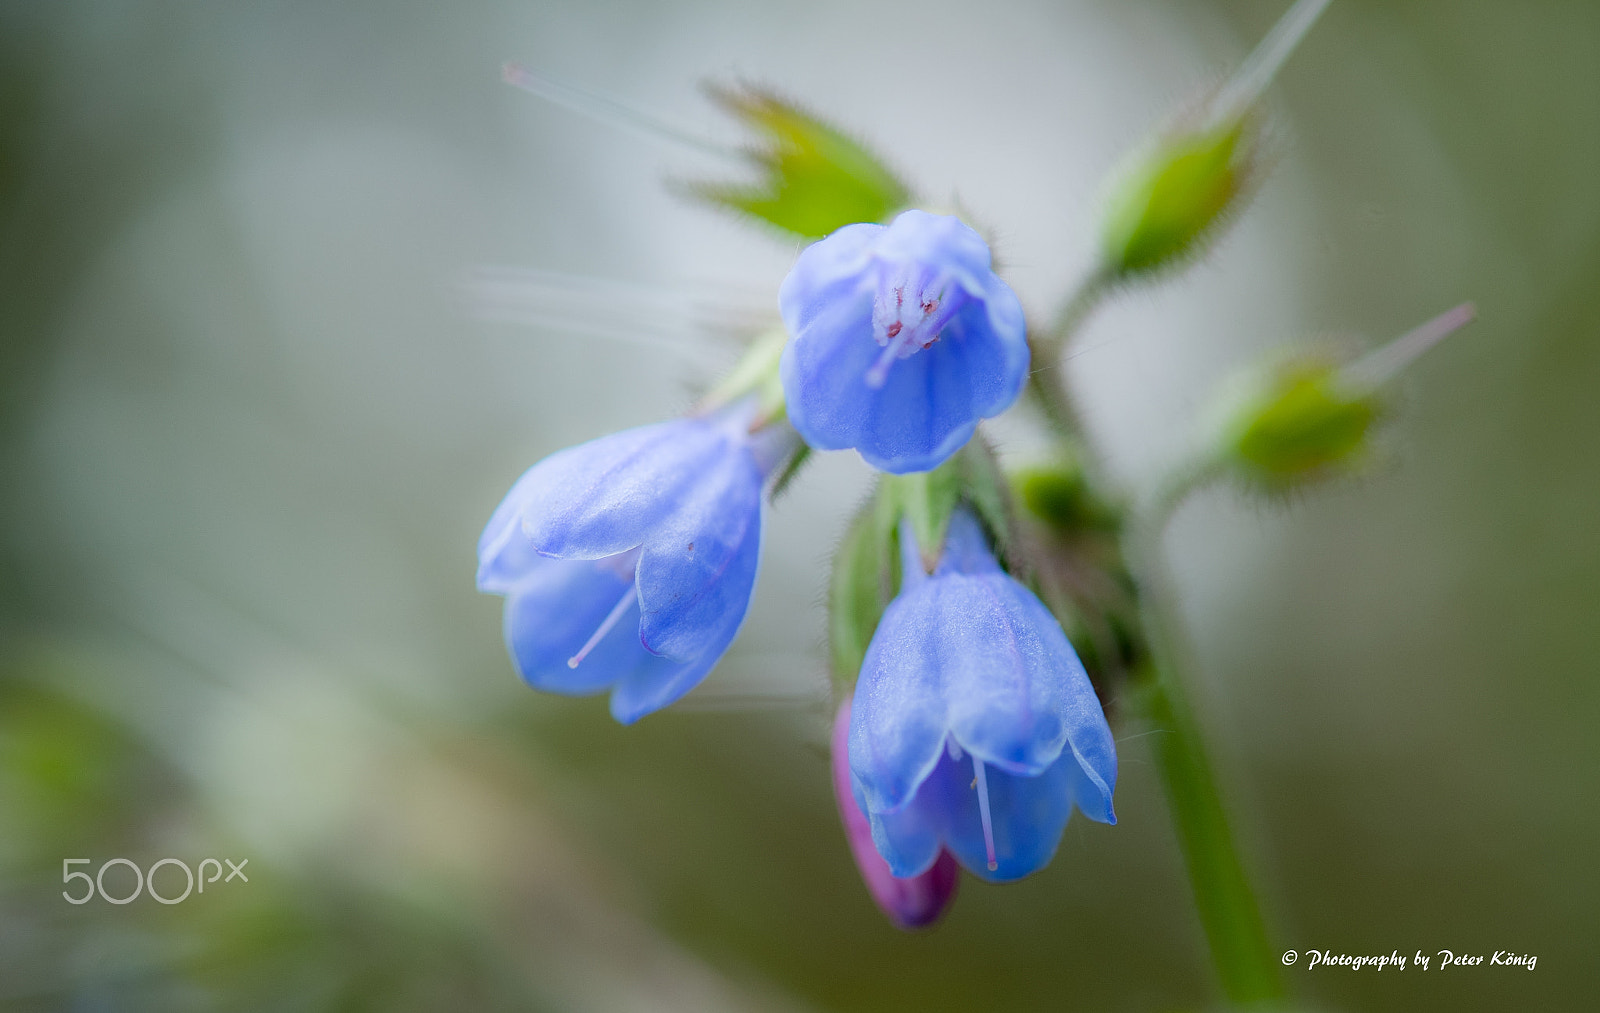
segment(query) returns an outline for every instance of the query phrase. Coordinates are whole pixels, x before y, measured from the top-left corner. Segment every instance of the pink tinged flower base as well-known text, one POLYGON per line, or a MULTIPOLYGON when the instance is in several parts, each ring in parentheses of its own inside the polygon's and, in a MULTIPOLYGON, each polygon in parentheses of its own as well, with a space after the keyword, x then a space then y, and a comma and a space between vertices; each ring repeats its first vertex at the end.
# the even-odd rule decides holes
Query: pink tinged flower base
POLYGON ((863 880, 876 904, 897 927, 908 930, 926 927, 937 921, 954 898, 959 876, 959 866, 949 850, 942 850, 932 865, 923 873, 907 878, 896 878, 874 844, 869 820, 856 803, 852 790, 848 753, 851 702, 847 697, 836 716, 831 743, 832 769, 836 798, 849 846, 863 880))

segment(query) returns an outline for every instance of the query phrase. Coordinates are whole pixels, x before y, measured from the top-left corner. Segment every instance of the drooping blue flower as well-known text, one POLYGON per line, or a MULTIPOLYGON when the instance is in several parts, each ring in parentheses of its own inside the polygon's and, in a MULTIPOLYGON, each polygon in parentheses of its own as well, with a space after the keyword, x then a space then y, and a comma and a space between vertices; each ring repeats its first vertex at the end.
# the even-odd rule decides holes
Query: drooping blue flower
POLYGON ((941 559, 932 575, 925 572, 909 524, 902 524, 903 582, 899 596, 886 609, 864 659, 855 694, 849 741, 850 766, 856 799, 871 820, 874 842, 896 877, 918 876, 947 848, 970 871, 990 881, 1011 881, 1039 870, 1051 859, 1074 805, 1091 819, 1114 824, 1115 746, 1101 707, 1082 665, 1054 617, 1030 591, 1001 570, 976 519, 959 509, 952 519, 941 559))
POLYGON ((781 377, 791 422, 809 444, 819 449, 856 448, 870 465, 893 474, 931 470, 967 443, 980 420, 999 414, 1015 402, 1028 372, 1029 355, 1022 309, 1014 293, 991 269, 990 250, 979 235, 956 218, 911 209, 888 225, 849 224, 804 250, 779 291, 780 310, 792 339, 781 360, 781 377))
POLYGON ((523 475, 495 511, 479 541, 478 589, 507 596, 503 628, 510 654, 521 676, 536 689, 567 694, 591 694, 611 688, 611 713, 625 725, 672 703, 698 684, 726 651, 744 618, 754 585, 761 539, 763 483, 777 456, 771 431, 749 435, 749 411, 727 409, 711 415, 683 418, 624 431, 552 454, 523 475))

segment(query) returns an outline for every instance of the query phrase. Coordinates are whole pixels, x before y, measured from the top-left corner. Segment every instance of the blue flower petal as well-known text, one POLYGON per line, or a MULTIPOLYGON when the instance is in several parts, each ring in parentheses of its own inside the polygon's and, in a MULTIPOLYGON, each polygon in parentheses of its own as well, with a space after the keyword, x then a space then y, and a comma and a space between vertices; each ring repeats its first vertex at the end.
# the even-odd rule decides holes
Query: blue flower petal
POLYGON ((649 659, 649 664, 639 664, 618 681, 610 699, 610 710, 615 720, 624 725, 633 724, 641 718, 675 702, 699 684, 720 659, 733 638, 731 631, 727 637, 710 646, 703 656, 689 662, 675 662, 651 654, 635 641, 636 650, 649 659))
POLYGON ((933 865, 941 852, 946 831, 944 811, 937 805, 907 805, 891 813, 873 812, 865 806, 865 793, 859 780, 852 773, 852 789, 858 805, 868 817, 874 845, 889 867, 892 875, 903 878, 920 875, 933 865))
POLYGON ((874 253, 878 259, 892 263, 934 263, 967 291, 975 295, 987 291, 993 277, 991 251, 979 234, 956 217, 912 209, 901 213, 884 232, 874 238, 874 253))
POLYGON ((702 656, 709 643, 725 638, 730 641, 744 615, 753 589, 760 552, 763 473, 747 449, 729 444, 722 456, 705 462, 695 484, 682 492, 677 509, 661 521, 645 542, 638 572, 642 617, 639 634, 645 646, 654 653, 683 662, 702 656))
MULTIPOLYGON (((958 509, 952 513, 946 531, 945 542, 934 570, 936 576, 955 574, 967 576, 978 576, 1003 573, 982 527, 972 513, 966 509, 958 509)), ((922 555, 915 543, 914 531, 908 521, 902 521, 901 534, 903 582, 912 582, 922 576, 922 555)))
POLYGON ((804 250, 780 292, 780 307, 792 338, 779 365, 791 422, 811 446, 823 449, 856 448, 873 467, 896 473, 931 470, 967 442, 980 419, 999 414, 1016 399, 1026 378, 1029 356, 1021 307, 1014 294, 990 268, 988 246, 958 219, 909 210, 887 227, 851 226, 804 250), (894 335, 904 342, 916 336, 903 358, 883 359, 894 335))
POLYGON ((786 396, 786 408, 790 421, 812 447, 825 450, 844 449, 855 446, 868 409, 866 375, 881 350, 874 341, 871 322, 872 292, 867 289, 841 296, 819 308, 808 325, 800 329, 790 322, 791 340, 785 345, 780 360, 780 377, 786 396), (839 388, 859 389, 857 397, 841 397, 839 388))
POLYGON ((684 418, 624 431, 552 454, 534 466, 516 485, 507 499, 516 499, 524 535, 540 554, 569 559, 591 559, 612 555, 637 546, 676 509, 678 503, 706 469, 729 451, 725 428, 706 418, 684 418))
POLYGON ((942 581, 929 579, 900 594, 885 611, 864 657, 854 697, 849 740, 850 767, 863 790, 863 809, 870 814, 893 811, 906 804, 933 769, 943 749, 948 725, 942 683, 946 642, 935 629, 950 618, 941 611, 944 600, 938 589, 942 581))
POLYGON ((508 648, 519 673, 534 689, 574 695, 600 692, 627 674, 660 670, 671 665, 645 651, 638 641, 638 611, 637 600, 575 669, 567 664, 598 630, 624 595, 634 594, 627 560, 574 561, 537 558, 506 601, 504 629, 508 648))
POLYGON ((944 843, 964 867, 979 877, 996 883, 1015 880, 1042 869, 1051 860, 1073 808, 1073 780, 1077 766, 1070 754, 1035 776, 1016 776, 986 766, 985 773, 997 868, 989 870, 973 764, 970 756, 956 762, 947 757, 919 792, 931 792, 946 817, 944 843))
POLYGON ((1101 707, 1090 690, 1090 694, 1073 696, 1064 714, 1070 750, 1079 769, 1075 782, 1074 793, 1077 806, 1091 819, 1110 824, 1116 824, 1113 800, 1118 768, 1115 743, 1101 707))
POLYGON ((846 225, 830 235, 825 242, 813 243, 801 252, 794 268, 781 284, 778 296, 781 315, 793 332, 808 327, 814 317, 828 310, 839 301, 857 293, 865 293, 870 301, 872 285, 866 271, 871 263, 873 243, 887 231, 887 226, 869 223, 846 225))
POLYGON ((530 472, 523 475, 497 507, 481 535, 478 543, 479 565, 476 577, 477 588, 482 592, 508 594, 531 573, 540 557, 522 531, 522 511, 524 502, 535 484, 528 481, 530 472))
POLYGON ((941 659, 942 692, 948 729, 962 746, 991 764, 1015 774, 1039 774, 1058 759, 1067 739, 1061 712, 1065 702, 1070 649, 1053 618, 1026 608, 1037 599, 1009 577, 996 574, 976 577, 952 576, 930 579, 927 584, 938 597, 939 625, 926 633, 941 659))

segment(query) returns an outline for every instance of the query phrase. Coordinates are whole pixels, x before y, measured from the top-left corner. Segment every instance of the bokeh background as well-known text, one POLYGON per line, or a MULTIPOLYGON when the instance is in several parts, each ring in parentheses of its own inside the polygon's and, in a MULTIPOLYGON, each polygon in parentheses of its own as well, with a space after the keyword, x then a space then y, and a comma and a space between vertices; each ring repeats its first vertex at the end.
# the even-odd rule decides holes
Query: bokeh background
MULTIPOLYGON (((697 90, 703 79, 767 82, 869 140, 933 201, 956 202, 987 227, 1025 304, 1047 311, 1089 263, 1100 183, 1126 149, 1233 66, 1287 5, 1279 2, 1119 3, 1102 0, 542 3, 481 0, 434 4, 60 0, 0 5, 0 1006, 22 1010, 1140 1010, 1206 1007, 1215 991, 1145 741, 1124 726, 1117 828, 1074 822, 1046 872, 1008 888, 968 882, 944 925, 914 937, 892 931, 860 888, 831 805, 821 596, 829 553, 868 476, 851 454, 828 455, 773 512, 753 617, 725 664, 683 705, 623 730, 596 700, 537 697, 519 683, 501 649, 498 602, 472 590, 476 533, 512 479, 550 450, 679 411, 733 354, 728 332, 767 313, 796 244, 673 195, 672 181, 737 174, 725 161, 544 102, 499 83, 505 58, 618 97, 723 144, 741 139, 697 90), (61 860, 248 858, 248 876, 173 905, 64 902, 61 860)), ((1180 514, 1168 540, 1199 664, 1191 675, 1279 943, 1304 951, 1534 953, 1537 970, 1288 971, 1295 993, 1316 1009, 1591 1009, 1600 904, 1600 734, 1600 5, 1571 2, 1337 0, 1274 87, 1275 168, 1250 211, 1207 260, 1162 286, 1127 294, 1093 318, 1066 363, 1110 475, 1134 490, 1186 445, 1216 383, 1283 341, 1332 332, 1371 344, 1470 297, 1481 319, 1415 366, 1382 463, 1360 479, 1271 505, 1211 492, 1180 514)), ((1025 459, 1028 435, 1009 427, 1006 450, 1025 459)))

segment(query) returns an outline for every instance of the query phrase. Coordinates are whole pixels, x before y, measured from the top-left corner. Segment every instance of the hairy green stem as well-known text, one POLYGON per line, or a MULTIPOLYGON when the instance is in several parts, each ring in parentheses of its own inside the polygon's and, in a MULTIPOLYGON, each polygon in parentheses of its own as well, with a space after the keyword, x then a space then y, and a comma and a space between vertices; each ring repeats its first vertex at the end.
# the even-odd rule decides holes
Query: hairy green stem
POLYGON ((1073 336, 1107 291, 1108 276, 1104 269, 1096 269, 1082 279, 1049 327, 1030 338, 1031 370, 1026 389, 1056 435, 1076 438, 1084 431, 1081 421, 1066 389, 1060 369, 1061 356, 1073 336))
POLYGON ((1221 985, 1230 999, 1239 1004, 1261 1003, 1281 999, 1284 993, 1277 966, 1277 953, 1269 941, 1264 920, 1232 833, 1214 771, 1207 756, 1200 728, 1177 674, 1156 648, 1157 659, 1136 680, 1138 704, 1145 718, 1160 733, 1152 737, 1154 756, 1167 798, 1201 921, 1221 985))
POLYGON ((1171 587, 1161 564, 1159 539, 1168 518, 1190 491, 1209 480, 1215 472, 1202 461, 1174 472, 1179 477, 1163 486, 1144 514, 1145 523, 1135 530, 1132 559, 1140 576, 1143 624, 1149 640, 1150 660, 1134 677, 1135 705, 1157 734, 1152 736, 1153 752, 1191 884, 1198 912, 1223 991, 1238 1005, 1270 1004, 1284 998, 1276 950, 1269 940, 1266 925, 1230 825, 1216 773, 1208 757, 1201 725, 1188 697, 1180 670, 1181 650, 1168 596, 1171 587))

